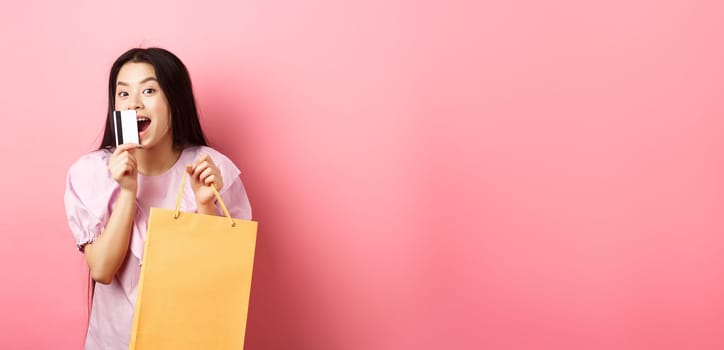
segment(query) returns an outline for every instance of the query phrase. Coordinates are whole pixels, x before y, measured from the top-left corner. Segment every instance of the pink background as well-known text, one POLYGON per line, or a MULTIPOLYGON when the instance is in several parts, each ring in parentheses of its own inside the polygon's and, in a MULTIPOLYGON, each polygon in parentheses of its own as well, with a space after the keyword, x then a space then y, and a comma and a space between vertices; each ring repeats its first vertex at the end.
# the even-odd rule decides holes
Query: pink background
POLYGON ((4 3, 0 12, 2 131, 2 208, 0 256, 0 349, 79 349, 84 338, 86 263, 74 249, 63 209, 64 176, 71 162, 98 145, 105 111, 107 72, 113 60, 129 47, 159 45, 176 52, 190 68, 206 132, 212 143, 239 164, 260 227, 246 349, 724 349, 724 169, 723 160, 724 7, 715 1, 532 1, 299 1, 70 1, 4 3))

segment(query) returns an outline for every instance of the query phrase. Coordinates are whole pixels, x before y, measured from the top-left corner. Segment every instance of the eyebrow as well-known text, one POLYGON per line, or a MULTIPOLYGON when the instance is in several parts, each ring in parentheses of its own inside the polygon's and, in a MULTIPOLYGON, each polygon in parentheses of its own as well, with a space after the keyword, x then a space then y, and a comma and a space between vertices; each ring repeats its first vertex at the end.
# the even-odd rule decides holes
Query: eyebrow
MULTIPOLYGON (((149 81, 156 81, 157 83, 157 79, 155 77, 151 76, 146 78, 141 81, 140 81, 139 85, 142 84, 143 84, 149 81)), ((129 86, 127 85, 129 84, 118 80, 117 85, 125 86, 129 86)))

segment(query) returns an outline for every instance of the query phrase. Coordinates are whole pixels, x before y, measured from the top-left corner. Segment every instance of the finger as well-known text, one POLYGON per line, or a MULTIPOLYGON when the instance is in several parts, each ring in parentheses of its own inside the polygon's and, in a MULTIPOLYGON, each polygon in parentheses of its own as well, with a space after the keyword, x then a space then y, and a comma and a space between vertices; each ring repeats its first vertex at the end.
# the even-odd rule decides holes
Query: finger
POLYGON ((211 174, 212 176, 214 172, 212 168, 211 167, 207 167, 204 171, 200 173, 199 178, 201 180, 205 183, 207 183, 206 180, 211 174))
POLYGON ((123 173, 123 169, 116 164, 115 166, 109 167, 109 170, 112 175, 113 178, 116 179, 120 177, 123 173))
POLYGON ((123 163, 127 153, 123 152, 122 153, 116 154, 113 155, 109 160, 109 167, 112 167, 117 165, 121 163, 123 163))
POLYGON ((124 154, 125 151, 121 151, 117 150, 116 149, 109 159, 109 163, 116 162, 122 154, 124 154))
POLYGON ((207 185, 213 185, 219 190, 224 187, 223 186, 223 181, 221 176, 218 172, 214 171, 216 172, 212 172, 209 176, 204 179, 204 184, 207 185))
POLYGON ((131 153, 127 152, 123 152, 113 159, 111 160, 112 164, 125 164, 129 163, 134 165, 132 166, 136 167, 137 165, 137 161, 136 159, 131 153))
POLYGON ((127 163, 131 165, 135 169, 137 169, 137 161, 135 157, 133 155, 129 154, 127 158, 127 163))
POLYGON ((127 143, 125 144, 119 145, 114 152, 114 154, 118 154, 122 152, 132 150, 141 147, 141 145, 133 143, 127 143))
POLYGON ((113 163, 124 162, 128 160, 128 159, 132 159, 135 163, 135 157, 132 153, 132 149, 131 151, 126 150, 128 151, 123 151, 116 153, 113 154, 109 160, 109 164, 113 163))
POLYGON ((207 161, 203 161, 203 162, 197 165, 194 170, 194 177, 199 178, 202 172, 209 168, 209 165, 207 161))
POLYGON ((216 183, 216 176, 212 174, 208 176, 204 179, 204 184, 208 186, 209 186, 216 183))
POLYGON ((212 159, 208 154, 201 154, 194 163, 194 166, 196 166, 204 162, 208 162, 208 163, 213 165, 215 164, 212 159))
POLYGON ((124 163, 126 164, 116 164, 111 170, 111 172, 114 178, 119 178, 125 176, 134 174, 136 167, 129 163, 124 163))
POLYGON ((125 158, 119 160, 116 165, 116 168, 125 171, 130 169, 132 170, 136 168, 136 162, 132 160, 127 157, 123 157, 125 158))
POLYGON ((203 155, 198 156, 196 160, 193 162, 193 166, 195 167, 199 165, 202 162, 206 160, 206 154, 201 154, 203 155))
POLYGON ((127 151, 120 154, 112 159, 110 164, 119 165, 131 164, 134 168, 137 166, 137 161, 134 155, 127 151))
POLYGON ((136 169, 132 164, 128 163, 125 166, 125 171, 122 173, 127 176, 135 174, 135 169, 136 169))

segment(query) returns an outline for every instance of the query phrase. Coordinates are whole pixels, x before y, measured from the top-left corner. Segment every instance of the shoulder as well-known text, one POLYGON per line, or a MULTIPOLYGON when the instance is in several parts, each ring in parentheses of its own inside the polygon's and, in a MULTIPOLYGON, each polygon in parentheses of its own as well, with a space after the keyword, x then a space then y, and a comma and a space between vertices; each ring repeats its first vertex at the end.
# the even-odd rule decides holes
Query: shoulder
POLYGON ((108 169, 107 164, 111 154, 110 150, 98 150, 83 155, 71 165, 68 171, 66 181, 66 192, 74 194, 74 196, 84 201, 91 201, 98 199, 104 201, 109 198, 117 186, 108 169))
POLYGON ((68 176, 72 178, 83 178, 92 179, 102 175, 108 176, 107 164, 111 154, 110 150, 102 149, 104 150, 97 150, 83 155, 71 165, 68 171, 68 176))
POLYGON ((67 176, 68 184, 75 187, 93 188, 97 189, 109 186, 115 184, 108 169, 108 160, 111 156, 111 151, 103 149, 84 154, 69 167, 67 176))

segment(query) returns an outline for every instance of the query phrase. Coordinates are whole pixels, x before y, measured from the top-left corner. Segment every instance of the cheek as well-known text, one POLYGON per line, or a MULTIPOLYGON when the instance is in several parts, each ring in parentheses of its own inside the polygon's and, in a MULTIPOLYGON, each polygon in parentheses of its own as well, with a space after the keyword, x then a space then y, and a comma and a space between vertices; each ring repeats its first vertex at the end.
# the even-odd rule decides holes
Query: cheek
POLYGON ((147 108, 151 109, 160 116, 163 115, 167 115, 169 110, 168 105, 162 100, 156 99, 152 99, 154 100, 149 101, 147 105, 147 108))

